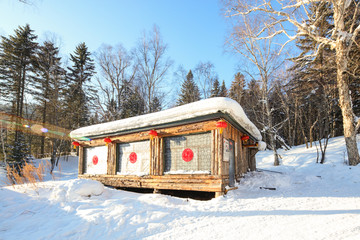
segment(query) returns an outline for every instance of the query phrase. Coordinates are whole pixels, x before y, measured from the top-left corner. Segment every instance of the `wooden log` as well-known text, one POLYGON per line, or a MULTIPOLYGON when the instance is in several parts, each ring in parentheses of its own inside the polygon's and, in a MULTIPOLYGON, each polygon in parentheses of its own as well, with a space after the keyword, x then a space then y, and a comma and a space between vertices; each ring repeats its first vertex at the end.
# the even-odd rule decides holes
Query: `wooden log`
POLYGON ((153 194, 161 194, 161 190, 159 189, 154 189, 153 192, 153 194))
POLYGON ((224 192, 222 191, 218 191, 220 192, 215 192, 215 198, 220 197, 224 195, 224 192))
POLYGON ((234 146, 235 150, 234 148, 235 154, 235 167, 234 165, 235 171, 235 178, 238 173, 239 173, 238 169, 239 163, 240 165, 239 150, 240 152, 239 143, 239 131, 236 129, 234 133, 234 146))
POLYGON ((218 171, 219 175, 222 175, 223 173, 223 145, 224 147, 223 140, 223 134, 220 134, 220 131, 218 131, 218 161, 219 166, 218 167, 218 171))
POLYGON ((211 133, 211 169, 210 167, 211 171, 211 174, 214 174, 215 176, 215 155, 214 157, 215 151, 215 137, 214 130, 212 130, 211 133))
POLYGON ((150 175, 155 175, 155 171, 154 173, 155 170, 154 159, 153 160, 154 156, 154 139, 151 139, 150 142, 150 175))
POLYGON ((159 174, 157 175, 163 175, 164 173, 164 164, 165 166, 164 157, 165 150, 164 147, 164 139, 162 138, 160 138, 160 145, 159 162, 159 174))
POLYGON ((195 123, 188 124, 175 127, 165 128, 167 129, 161 129, 157 130, 160 136, 162 137, 166 137, 182 135, 190 134, 200 132, 207 132, 216 129, 216 124, 217 120, 209 120, 211 121, 206 121, 195 123))
MULTIPOLYGON (((198 132, 205 132, 210 131, 216 128, 216 124, 217 120, 212 120, 208 121, 205 121, 194 123, 174 127, 159 129, 156 130, 160 137, 164 137, 182 135, 190 134, 198 132)), ((114 136, 109 137, 112 141, 117 143, 122 142, 130 142, 146 140, 150 138, 148 131, 138 132, 130 133, 122 135, 114 136)), ((93 139, 90 141, 79 141, 81 145, 88 146, 100 146, 105 145, 104 141, 104 137, 100 137, 102 138, 93 139)))
POLYGON ((83 151, 84 153, 84 148, 81 146, 79 146, 79 152, 78 167, 78 174, 81 175, 84 173, 84 156, 83 151))
POLYGON ((238 189, 238 187, 233 187, 231 188, 225 189, 224 193, 227 194, 229 191, 238 189))
POLYGON ((160 158, 161 152, 160 143, 160 139, 158 136, 156 143, 156 165, 155 167, 157 171, 156 170, 156 175, 161 175, 160 170, 160 158))
POLYGON ((80 178, 87 178, 97 180, 103 183, 103 184, 118 187, 151 188, 155 189, 184 190, 202 191, 213 192, 218 192, 223 191, 223 185, 221 179, 198 179, 195 181, 192 179, 174 179, 170 180, 165 178, 138 178, 126 178, 110 177, 107 175, 96 175, 98 176, 81 175, 80 178))
POLYGON ((116 165, 116 143, 112 142, 108 144, 108 148, 107 165, 107 174, 110 175, 115 175, 116 173, 117 166, 116 165))

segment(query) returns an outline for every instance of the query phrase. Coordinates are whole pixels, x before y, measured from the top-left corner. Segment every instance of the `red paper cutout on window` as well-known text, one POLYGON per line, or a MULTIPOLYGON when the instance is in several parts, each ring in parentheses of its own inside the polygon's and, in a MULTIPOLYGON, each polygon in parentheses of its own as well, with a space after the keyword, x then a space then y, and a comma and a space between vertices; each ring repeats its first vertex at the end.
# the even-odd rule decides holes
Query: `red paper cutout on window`
POLYGON ((186 162, 190 162, 193 158, 194 154, 192 150, 188 148, 186 149, 182 152, 182 159, 186 162))
POLYGON ((129 159, 131 163, 135 163, 137 160, 137 154, 134 152, 132 152, 129 157, 129 159))
POLYGON ((98 164, 98 158, 95 154, 92 159, 93 164, 96 165, 98 164))

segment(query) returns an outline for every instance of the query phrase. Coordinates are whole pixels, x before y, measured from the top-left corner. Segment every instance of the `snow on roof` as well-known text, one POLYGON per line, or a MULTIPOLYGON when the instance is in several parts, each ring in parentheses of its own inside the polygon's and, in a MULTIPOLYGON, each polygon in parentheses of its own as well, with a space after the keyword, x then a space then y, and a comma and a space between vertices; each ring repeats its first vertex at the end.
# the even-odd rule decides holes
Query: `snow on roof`
POLYGON ((70 133, 70 138, 78 138, 109 134, 110 135, 115 132, 119 132, 139 128, 148 127, 155 125, 170 123, 178 121, 191 119, 220 112, 227 114, 251 135, 259 141, 262 139, 260 132, 257 128, 248 118, 239 103, 229 98, 218 97, 216 98, 211 98, 172 108, 162 111, 138 116, 114 121, 80 128, 75 130, 70 133))

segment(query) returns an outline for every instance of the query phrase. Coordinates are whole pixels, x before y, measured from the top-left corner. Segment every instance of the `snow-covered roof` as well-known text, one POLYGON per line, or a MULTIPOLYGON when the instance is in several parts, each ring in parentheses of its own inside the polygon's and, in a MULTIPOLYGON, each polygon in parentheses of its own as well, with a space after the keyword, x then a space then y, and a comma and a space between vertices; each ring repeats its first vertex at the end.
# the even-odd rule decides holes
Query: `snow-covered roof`
POLYGON ((114 133, 118 133, 124 131, 133 130, 175 122, 192 119, 217 113, 222 113, 229 116, 255 139, 259 141, 262 139, 260 132, 257 128, 248 118, 239 103, 229 98, 219 97, 215 98, 211 98, 172 108, 162 111, 138 116, 114 121, 80 128, 75 130, 70 133, 70 137, 75 139, 85 137, 90 137, 107 135, 111 136, 114 133))

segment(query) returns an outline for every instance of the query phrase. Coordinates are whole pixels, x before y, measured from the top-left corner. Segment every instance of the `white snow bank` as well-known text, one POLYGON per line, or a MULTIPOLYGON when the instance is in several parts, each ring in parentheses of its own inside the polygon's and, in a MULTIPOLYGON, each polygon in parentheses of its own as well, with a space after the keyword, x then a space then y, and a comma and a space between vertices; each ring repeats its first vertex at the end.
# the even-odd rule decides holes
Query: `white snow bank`
POLYGON ((97 181, 86 179, 76 179, 70 181, 68 190, 67 191, 67 195, 69 196, 73 196, 77 197, 78 196, 83 197, 98 196, 102 194, 104 190, 104 185, 101 183, 97 181))
POLYGON ((110 134, 115 132, 161 124, 169 123, 178 121, 185 120, 220 112, 230 115, 234 120, 254 137, 258 140, 262 139, 260 132, 252 122, 248 118, 240 105, 235 101, 229 98, 217 97, 219 98, 211 98, 169 109, 163 111, 129 118, 80 128, 71 132, 69 137, 76 139, 76 138, 87 137, 97 135, 110 134))
POLYGON ((264 151, 265 150, 267 145, 266 144, 265 142, 261 141, 259 141, 258 144, 258 150, 260 151, 264 151))
POLYGON ((61 185, 58 185, 54 187, 49 199, 52 201, 60 202, 69 201, 75 201, 84 199, 89 198, 93 196, 100 196, 104 191, 104 185, 97 181, 86 179, 73 179, 75 180, 70 180, 61 185))
MULTIPOLYGON (((101 186, 88 180, 47 181, 39 184, 35 189, 29 185, 0 187, 0 239, 12 240, 43 239, 155 239, 240 239, 274 239, 278 240, 299 239, 321 240, 326 239, 360 239, 360 166, 349 166, 343 163, 347 160, 344 138, 340 137, 329 140, 325 164, 316 164, 316 148, 307 149, 303 146, 294 147, 290 151, 278 150, 282 157, 281 166, 273 167, 273 151, 262 151, 256 155, 258 166, 263 172, 248 173, 237 186, 237 190, 229 191, 225 196, 207 201, 198 201, 190 199, 182 199, 159 194, 144 194, 122 191, 106 187, 99 196, 101 186)), ((61 175, 66 178, 70 176, 76 177, 77 168, 74 163, 73 175, 61 175)))

